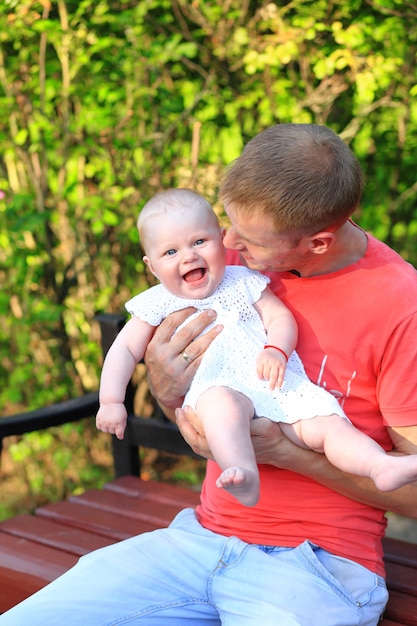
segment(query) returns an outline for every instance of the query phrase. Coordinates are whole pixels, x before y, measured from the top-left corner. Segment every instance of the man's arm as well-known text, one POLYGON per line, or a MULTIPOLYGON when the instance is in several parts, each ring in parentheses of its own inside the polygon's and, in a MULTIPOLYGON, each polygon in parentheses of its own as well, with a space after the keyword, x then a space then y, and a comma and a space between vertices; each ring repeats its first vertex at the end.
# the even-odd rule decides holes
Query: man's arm
MULTIPOLYGON (((252 441, 254 446, 258 463, 271 465, 296 472, 309 477, 343 495, 365 504, 410 517, 417 518, 417 481, 391 492, 381 492, 377 490, 372 480, 345 473, 332 465, 324 455, 297 446, 284 436, 278 424, 265 418, 259 418, 251 422, 252 441)), ((199 421, 195 413, 188 406, 185 411, 181 409, 176 411, 177 422, 183 436, 195 452, 207 458, 212 458, 199 421)), ((417 453, 417 426, 391 430, 394 444, 401 440, 401 452, 417 453)))
MULTIPOLYGON (((257 453, 258 463, 266 462, 270 464, 300 473, 356 501, 385 510, 412 517, 417 519, 417 481, 391 492, 379 492, 371 479, 345 473, 332 465, 324 455, 298 447, 283 436, 278 424, 263 419, 253 421, 252 439, 257 453)), ((417 427, 408 427, 408 453, 417 453, 417 446, 413 442, 417 440, 417 427)))

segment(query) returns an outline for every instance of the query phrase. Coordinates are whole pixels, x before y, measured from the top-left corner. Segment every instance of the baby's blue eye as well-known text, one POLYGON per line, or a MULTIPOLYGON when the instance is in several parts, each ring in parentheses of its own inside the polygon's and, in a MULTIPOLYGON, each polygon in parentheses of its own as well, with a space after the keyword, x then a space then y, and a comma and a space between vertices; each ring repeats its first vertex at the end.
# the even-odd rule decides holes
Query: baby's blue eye
POLYGON ((177 252, 176 251, 175 249, 169 249, 171 250, 167 250, 165 254, 168 256, 172 256, 173 255, 177 252))
POLYGON ((196 239, 195 245, 203 245, 201 244, 205 243, 205 239, 198 239, 197 241, 196 239))

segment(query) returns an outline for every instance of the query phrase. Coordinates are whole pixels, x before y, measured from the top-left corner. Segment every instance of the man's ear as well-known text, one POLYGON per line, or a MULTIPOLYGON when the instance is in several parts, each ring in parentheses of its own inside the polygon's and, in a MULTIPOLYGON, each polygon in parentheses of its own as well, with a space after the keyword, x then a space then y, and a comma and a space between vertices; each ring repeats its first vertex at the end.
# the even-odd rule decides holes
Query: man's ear
POLYGON ((330 249, 334 242, 336 237, 334 232, 328 231, 321 231, 308 238, 308 245, 312 253, 317 254, 322 254, 326 253, 330 249))

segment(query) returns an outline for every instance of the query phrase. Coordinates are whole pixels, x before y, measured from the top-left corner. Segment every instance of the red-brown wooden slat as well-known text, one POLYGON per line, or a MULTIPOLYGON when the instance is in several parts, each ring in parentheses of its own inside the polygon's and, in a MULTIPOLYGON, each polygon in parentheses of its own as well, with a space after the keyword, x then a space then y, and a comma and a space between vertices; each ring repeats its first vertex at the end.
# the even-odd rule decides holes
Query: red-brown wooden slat
POLYGON ((66 571, 76 563, 78 557, 22 538, 12 536, 7 533, 0 532, 0 612, 4 612, 48 583, 66 571))
POLYGON ((200 496, 198 492, 189 488, 153 481, 144 481, 133 476, 123 476, 105 485, 103 489, 114 491, 135 497, 142 498, 150 498, 156 501, 179 506, 182 508, 197 506, 200 500, 200 496))
POLYGON ((387 583, 390 589, 402 592, 410 595, 417 596, 417 572, 415 568, 408 567, 397 563, 390 562, 386 562, 386 577, 387 583))
POLYGON ((0 546, 2 558, 0 563, 3 568, 7 567, 14 570, 20 571, 24 571, 39 577, 47 581, 52 580, 74 564, 78 560, 76 556, 21 538, 15 537, 5 533, 0 533, 0 546))
POLYGON ((73 526, 116 540, 123 540, 137 534, 153 530, 158 526, 145 521, 134 519, 124 515, 108 512, 95 508, 67 501, 63 501, 44 506, 36 511, 36 515, 71 526, 73 526))
POLYGON ((404 624, 408 626, 417 626, 417 597, 413 596, 410 596, 394 590, 390 590, 390 598, 384 615, 386 619, 399 622, 400 624, 404 624))
POLYGON ((78 505, 85 505, 105 511, 127 516, 137 520, 142 520, 160 527, 166 527, 183 507, 177 504, 175 505, 164 503, 157 500, 146 497, 133 497, 114 491, 91 490, 81 495, 69 498, 69 501, 78 505))
POLYGON ((387 537, 383 539, 384 556, 385 562, 392 561, 390 562, 400 563, 417 569, 417 545, 400 540, 387 537))
POLYGON ((25 572, 8 569, 0 565, 0 614, 5 612, 31 595, 49 583, 40 578, 30 575, 25 572))
POLYGON ((10 518, 0 523, 0 531, 20 537, 79 556, 86 554, 94 550, 114 543, 114 540, 73 527, 54 522, 41 516, 25 515, 20 515, 13 518, 10 518))

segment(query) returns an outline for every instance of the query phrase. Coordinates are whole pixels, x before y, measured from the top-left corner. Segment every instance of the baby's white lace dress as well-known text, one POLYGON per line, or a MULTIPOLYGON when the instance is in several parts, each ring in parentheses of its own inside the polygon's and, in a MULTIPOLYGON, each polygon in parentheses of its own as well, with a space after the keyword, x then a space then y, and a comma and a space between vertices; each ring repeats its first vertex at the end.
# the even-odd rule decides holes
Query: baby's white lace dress
POLYGON ((181 298, 170 293, 160 284, 134 297, 126 303, 126 310, 155 327, 170 313, 188 307, 194 307, 200 311, 213 308, 218 314, 214 324, 221 324, 225 327, 209 346, 195 375, 190 388, 184 400, 184 405, 195 407, 198 399, 204 391, 215 386, 228 387, 236 390, 251 398, 256 416, 264 416, 274 421, 292 423, 301 419, 309 419, 319 415, 337 414, 345 418, 343 410, 335 398, 328 392, 312 383, 308 378, 298 354, 294 351, 289 359, 283 384, 280 389, 270 390, 268 381, 259 380, 256 371, 256 358, 267 342, 266 334, 261 318, 252 304, 258 300, 269 282, 268 278, 257 272, 241 266, 227 266, 223 279, 216 291, 203 301, 181 298))

